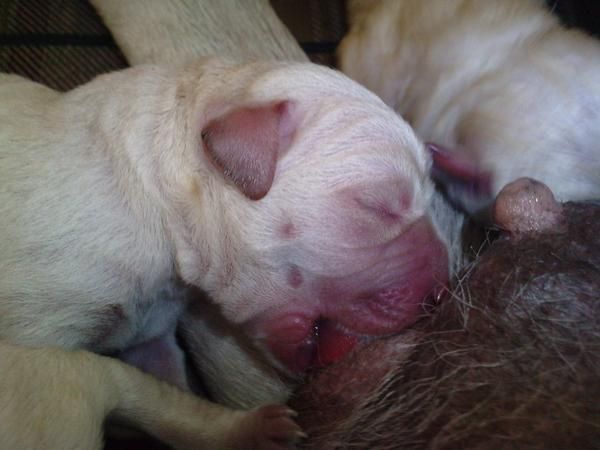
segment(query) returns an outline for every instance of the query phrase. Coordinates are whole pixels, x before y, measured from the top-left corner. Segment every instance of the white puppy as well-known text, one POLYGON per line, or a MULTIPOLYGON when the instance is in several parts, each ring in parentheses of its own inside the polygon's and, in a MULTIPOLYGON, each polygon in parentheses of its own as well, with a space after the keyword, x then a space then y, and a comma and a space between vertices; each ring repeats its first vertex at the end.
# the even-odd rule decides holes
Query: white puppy
MULTIPOLYGON (((447 248, 428 215, 433 187, 427 177, 429 158, 409 127, 376 97, 338 73, 309 64, 235 64, 213 59, 182 67, 141 66, 101 77, 64 95, 16 76, 3 76, 0 81, 0 339, 13 344, 118 353, 178 384, 186 385, 173 337, 175 325, 185 306, 191 285, 201 287, 213 300, 226 320, 239 325, 271 363, 288 373, 301 372, 309 366, 333 361, 363 337, 391 333, 413 323, 421 314, 423 300, 448 279, 447 248), (139 363, 149 354, 157 360, 139 363)), ((136 384, 136 398, 151 399, 159 383, 117 363, 121 376, 85 386, 82 402, 90 391, 100 399, 86 418, 46 435, 46 424, 35 423, 32 441, 23 427, 22 393, 12 397, 15 382, 33 395, 39 390, 38 379, 28 377, 22 366, 2 357, 3 371, 13 374, 2 379, 3 409, 14 419, 0 424, 0 437, 11 435, 17 447, 67 448, 76 428, 98 445, 99 427, 108 409, 104 399, 122 391, 114 384, 136 384)), ((196 436, 184 426, 195 407, 167 408, 168 424, 151 401, 149 408, 124 405, 120 414, 127 422, 152 424, 156 436, 179 448, 207 446, 203 439, 212 426, 198 409, 196 436)), ((244 419, 230 411, 211 439, 228 449, 254 437, 249 431, 234 439, 226 433, 238 419, 260 424, 250 428, 267 448, 278 448, 299 435, 285 408, 279 408, 274 421, 287 423, 283 437, 265 432, 262 423, 271 410, 249 413, 244 419)), ((53 383, 90 361, 94 371, 108 361, 92 354, 56 353, 61 370, 44 373, 53 383)), ((47 366, 43 351, 19 349, 34 372, 47 366)), ((44 408, 64 390, 38 397, 44 408)), ((176 404, 174 390, 165 390, 165 405, 176 404)), ((15 347, 3 347, 9 355, 15 347)))
POLYGON ((600 195, 600 43, 582 32, 566 29, 547 11, 542 1, 532 0, 487 1, 483 0, 354 0, 349 3, 351 30, 342 43, 338 53, 342 71, 372 90, 407 119, 421 138, 436 144, 438 166, 447 182, 449 193, 469 211, 474 212, 482 206, 508 182, 523 176, 535 177, 550 186, 560 200, 580 200, 600 195))
MULTIPOLYGON (((217 0, 130 0, 126 2, 110 0, 92 0, 131 64, 146 63, 177 63, 208 54, 228 55, 240 59, 254 58, 305 61, 306 57, 296 42, 274 13, 267 0, 246 1, 236 0, 224 2, 217 0)), ((204 385, 214 399, 232 406, 249 408, 268 403, 286 401, 293 383, 286 377, 282 377, 248 341, 236 326, 222 317, 218 310, 203 307, 200 314, 193 312, 183 316, 181 331, 192 365, 201 374, 204 385)), ((431 207, 432 217, 450 245, 453 267, 458 263, 460 218, 443 202, 440 196, 434 195, 431 207)), ((322 102, 336 102, 336 98, 332 97, 322 102)))

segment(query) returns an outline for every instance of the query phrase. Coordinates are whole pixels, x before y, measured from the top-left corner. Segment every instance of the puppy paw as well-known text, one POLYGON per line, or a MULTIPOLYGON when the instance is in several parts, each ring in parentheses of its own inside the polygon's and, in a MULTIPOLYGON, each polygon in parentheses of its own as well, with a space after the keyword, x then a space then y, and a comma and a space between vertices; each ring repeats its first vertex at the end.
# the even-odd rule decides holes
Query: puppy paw
POLYGON ((283 450, 294 448, 297 443, 306 436, 294 419, 298 414, 288 407, 283 405, 267 405, 251 411, 245 419, 246 423, 244 424, 247 432, 246 446, 243 448, 257 450, 283 450), (248 443, 253 443, 249 447, 248 443))

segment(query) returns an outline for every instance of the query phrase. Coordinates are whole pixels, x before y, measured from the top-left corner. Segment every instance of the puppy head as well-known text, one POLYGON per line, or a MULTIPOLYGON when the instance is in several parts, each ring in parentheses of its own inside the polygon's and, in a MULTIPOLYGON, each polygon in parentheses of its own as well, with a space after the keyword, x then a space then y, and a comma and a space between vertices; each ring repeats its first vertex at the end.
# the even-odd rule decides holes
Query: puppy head
POLYGON ((224 66, 204 73, 195 84, 185 80, 179 92, 188 101, 178 103, 172 116, 182 118, 182 123, 166 122, 186 137, 186 142, 161 175, 169 199, 170 217, 179 272, 187 282, 200 286, 214 299, 227 319, 242 325, 253 338, 291 372, 301 372, 310 366, 335 361, 363 337, 393 333, 413 323, 421 313, 424 299, 447 280, 448 251, 426 213, 433 190, 427 176, 429 159, 410 128, 376 97, 338 73, 311 65, 276 65, 224 66), (216 87, 205 80, 219 81, 216 87))

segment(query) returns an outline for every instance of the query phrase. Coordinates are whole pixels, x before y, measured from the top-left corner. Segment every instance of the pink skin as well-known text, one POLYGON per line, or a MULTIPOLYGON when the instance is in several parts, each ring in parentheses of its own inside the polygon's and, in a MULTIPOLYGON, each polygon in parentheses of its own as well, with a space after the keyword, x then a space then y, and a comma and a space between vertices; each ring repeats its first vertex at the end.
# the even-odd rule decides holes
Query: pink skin
POLYGON ((559 230, 563 222, 562 205, 556 201, 552 192, 545 184, 529 178, 520 178, 505 186, 497 196, 493 210, 494 223, 504 230, 514 235, 536 232, 541 232, 552 229, 559 230))
MULTIPOLYGON (((301 373, 312 367, 326 365, 339 359, 352 349, 359 341, 372 337, 393 334, 413 324, 423 314, 424 301, 447 283, 447 252, 428 219, 421 218, 393 240, 370 249, 361 249, 361 257, 371 262, 365 269, 339 277, 316 277, 304 293, 308 298, 289 298, 289 308, 252 322, 249 326, 254 335, 265 336, 265 343, 275 357, 294 373, 301 373)), ((287 283, 297 283, 297 269, 293 269, 287 283)))

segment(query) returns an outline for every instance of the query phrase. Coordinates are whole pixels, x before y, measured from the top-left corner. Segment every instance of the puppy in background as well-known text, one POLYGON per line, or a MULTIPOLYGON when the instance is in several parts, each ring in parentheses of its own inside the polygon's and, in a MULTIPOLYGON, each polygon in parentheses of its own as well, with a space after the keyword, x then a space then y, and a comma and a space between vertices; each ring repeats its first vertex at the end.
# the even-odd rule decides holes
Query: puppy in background
POLYGON ((374 1, 350 0, 349 5, 350 31, 339 47, 338 53, 341 70, 372 90, 410 122, 419 136, 432 144, 437 175, 451 197, 467 211, 474 213, 488 204, 506 183, 523 176, 533 177, 546 183, 561 201, 600 197, 600 42, 579 31, 565 29, 539 0, 480 1, 476 0, 378 0, 374 1))

